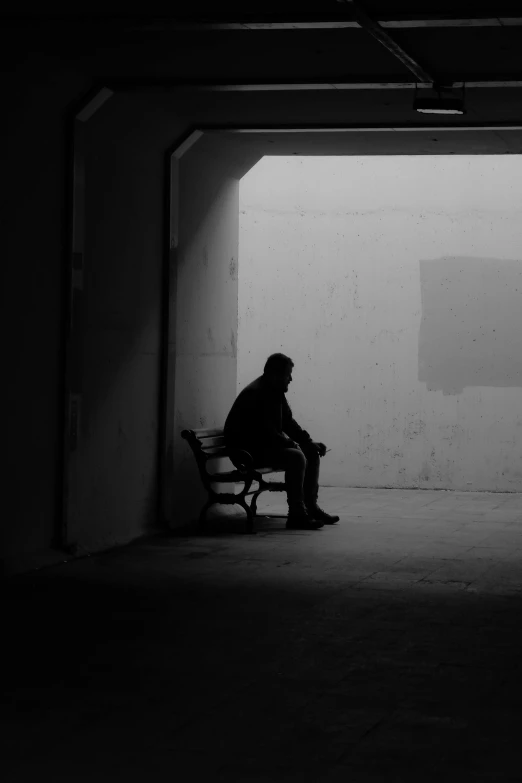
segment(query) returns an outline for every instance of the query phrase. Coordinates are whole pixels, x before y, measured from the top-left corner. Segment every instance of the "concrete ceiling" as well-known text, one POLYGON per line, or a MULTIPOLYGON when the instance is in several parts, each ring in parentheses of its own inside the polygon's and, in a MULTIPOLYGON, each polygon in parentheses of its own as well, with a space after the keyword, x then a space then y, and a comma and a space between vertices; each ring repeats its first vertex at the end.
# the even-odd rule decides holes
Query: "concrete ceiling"
MULTIPOLYGON (((288 114, 295 118, 294 126, 344 124, 351 127, 429 127, 434 120, 412 110, 414 90, 427 94, 434 85, 458 91, 465 85, 467 115, 437 118, 437 125, 459 127, 466 125, 517 125, 522 123, 522 5, 506 1, 477 8, 474 2, 390 2, 386 0, 270 0, 246 4, 225 0, 218 5, 204 0, 181 4, 148 3, 136 11, 124 14, 109 0, 98 8, 95 3, 78 2, 69 12, 55 11, 47 3, 46 11, 32 16, 18 9, 9 14, 4 9, 0 35, 0 54, 12 65, 38 75, 34 57, 41 56, 90 72, 93 85, 108 87, 115 92, 154 91, 170 94, 180 103, 198 93, 207 104, 222 107, 224 116, 233 116, 240 99, 242 125, 260 125, 262 116, 282 117, 282 124, 288 126, 288 114)), ((519 136, 508 133, 491 137, 492 143, 508 151, 520 151, 519 136)), ((291 146, 290 138, 272 140, 279 150, 291 146)), ((338 135, 335 144, 346 142, 338 135)))
POLYGON ((439 155, 458 154, 462 155, 483 154, 510 154, 522 152, 522 127, 517 131, 479 130, 443 130, 439 129, 416 131, 392 130, 370 131, 316 131, 280 133, 271 131, 255 133, 212 132, 234 142, 238 151, 244 149, 251 154, 254 150, 259 156, 319 155, 439 155))
POLYGON ((35 47, 58 56, 95 55, 102 57, 112 48, 117 49, 126 68, 117 70, 120 81, 141 79, 143 84, 185 85, 226 89, 303 89, 347 89, 354 87, 396 86, 435 82, 447 85, 454 83, 490 83, 522 81, 522 6, 514 2, 489 3, 489 8, 470 2, 392 2, 369 0, 281 0, 244 4, 227 0, 219 5, 205 1, 168 5, 151 2, 143 10, 123 15, 106 2, 100 11, 95 4, 75 3, 73 11, 57 13, 46 3, 46 11, 36 14, 3 12, 3 43, 8 44, 17 31, 35 47), (138 46, 143 55, 142 63, 126 61, 138 46))

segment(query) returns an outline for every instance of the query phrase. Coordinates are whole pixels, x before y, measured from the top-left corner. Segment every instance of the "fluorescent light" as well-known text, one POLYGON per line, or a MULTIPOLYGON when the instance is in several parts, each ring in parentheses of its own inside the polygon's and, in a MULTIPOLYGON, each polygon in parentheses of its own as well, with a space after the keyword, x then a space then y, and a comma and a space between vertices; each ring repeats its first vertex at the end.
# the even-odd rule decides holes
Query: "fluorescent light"
POLYGON ((421 113, 434 114, 457 114, 461 115, 465 114, 464 104, 462 99, 455 97, 439 97, 435 98, 418 98, 414 100, 413 109, 421 113))
POLYGON ((465 112, 459 109, 445 109, 439 108, 433 107, 435 108, 417 108, 416 110, 421 113, 432 114, 437 114, 458 115, 463 115, 465 112))

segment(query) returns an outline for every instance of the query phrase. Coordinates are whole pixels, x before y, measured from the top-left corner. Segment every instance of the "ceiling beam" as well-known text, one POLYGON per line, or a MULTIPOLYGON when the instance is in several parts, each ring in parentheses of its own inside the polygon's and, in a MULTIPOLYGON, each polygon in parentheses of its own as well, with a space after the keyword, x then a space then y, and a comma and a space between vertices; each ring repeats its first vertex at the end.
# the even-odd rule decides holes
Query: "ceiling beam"
POLYGON ((205 132, 248 134, 301 133, 319 132, 324 133, 348 133, 373 132, 377 133, 386 132, 419 132, 442 131, 446 132, 487 131, 522 131, 522 123, 514 121, 512 122, 482 123, 434 124, 430 125, 410 124, 395 125, 391 126, 386 124, 376 124, 368 126, 357 125, 349 126, 345 125, 329 126, 310 125, 302 126, 265 126, 237 127, 225 126, 219 127, 215 126, 205 129, 205 132))
MULTIPOLYGON (((307 83, 229 84, 200 85, 197 89, 208 91, 247 91, 251 92, 258 91, 303 91, 326 90, 396 90, 421 88, 432 88, 432 82, 386 82, 353 82, 307 83)), ((504 81, 455 81, 451 82, 452 88, 456 89, 493 88, 522 88, 522 80, 504 81)))
MULTIPOLYGON (((204 21, 190 20, 180 20, 165 18, 125 25, 131 28, 151 30, 170 30, 184 32, 242 30, 318 30, 341 29, 360 29, 360 24, 353 19, 326 18, 322 17, 315 19, 290 19, 268 20, 263 18, 238 20, 208 20, 204 21)), ((380 27, 384 29, 448 28, 495 27, 513 27, 522 26, 522 17, 478 17, 467 18, 430 15, 424 18, 390 18, 376 20, 380 27)))
MULTIPOLYGON (((410 90, 432 88, 432 83, 379 81, 353 82, 298 82, 234 83, 186 82, 166 79, 158 80, 148 80, 128 82, 121 80, 111 81, 111 86, 113 90, 147 89, 213 92, 281 92, 302 91, 393 90, 410 90)), ((504 89, 522 89, 522 80, 510 79, 501 80, 451 81, 452 89, 504 89)))
POLYGON ((337 0, 347 5, 358 24, 382 45, 398 60, 415 75, 420 82, 434 83, 437 81, 434 76, 429 73, 396 42, 380 25, 361 8, 355 0, 337 0))
POLYGON ((382 27, 392 29, 424 28, 455 27, 499 27, 522 26, 522 17, 490 17, 460 18, 432 17, 425 19, 408 19, 384 20, 380 22, 382 27))

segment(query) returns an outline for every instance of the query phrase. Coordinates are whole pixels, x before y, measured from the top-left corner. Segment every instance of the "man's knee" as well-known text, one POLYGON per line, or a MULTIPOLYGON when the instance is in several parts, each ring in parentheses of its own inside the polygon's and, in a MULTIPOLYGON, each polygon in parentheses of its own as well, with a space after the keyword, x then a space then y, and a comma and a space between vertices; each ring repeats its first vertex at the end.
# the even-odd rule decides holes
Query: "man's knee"
POLYGON ((306 458, 304 453, 300 449, 294 448, 288 448, 284 450, 284 458, 285 468, 297 470, 304 469, 306 466, 306 458))
POLYGON ((303 448, 304 455, 307 461, 315 463, 315 462, 319 462, 320 458, 317 448, 311 444, 306 444, 303 448))

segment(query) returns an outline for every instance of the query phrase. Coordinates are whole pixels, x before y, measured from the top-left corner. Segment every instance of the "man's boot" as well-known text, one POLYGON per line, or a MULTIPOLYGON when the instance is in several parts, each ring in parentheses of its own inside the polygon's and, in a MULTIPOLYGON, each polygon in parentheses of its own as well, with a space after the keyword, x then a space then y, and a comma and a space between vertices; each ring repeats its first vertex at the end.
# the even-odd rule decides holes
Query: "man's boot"
POLYGON ((300 503, 296 504, 289 504, 289 511, 286 525, 286 529, 313 530, 318 529, 323 526, 324 522, 314 518, 308 513, 304 503, 300 503))
POLYGON ((340 517, 336 515, 329 514, 318 506, 317 501, 317 496, 308 498, 305 502, 305 506, 308 514, 312 518, 325 524, 334 524, 339 521, 340 517))

